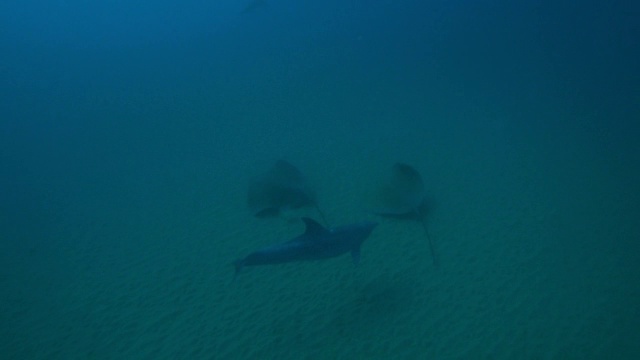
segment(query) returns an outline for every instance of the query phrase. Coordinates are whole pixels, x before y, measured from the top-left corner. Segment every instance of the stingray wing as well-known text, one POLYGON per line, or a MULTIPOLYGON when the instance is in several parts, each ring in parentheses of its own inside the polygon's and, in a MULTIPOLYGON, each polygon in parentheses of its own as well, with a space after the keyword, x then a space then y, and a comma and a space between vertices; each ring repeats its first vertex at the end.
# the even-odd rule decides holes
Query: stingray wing
POLYGON ((383 186, 380 192, 383 206, 373 211, 375 214, 383 216, 407 216, 417 214, 424 201, 425 195, 423 179, 417 170, 409 165, 402 163, 397 163, 393 165, 391 177, 385 186, 383 186))

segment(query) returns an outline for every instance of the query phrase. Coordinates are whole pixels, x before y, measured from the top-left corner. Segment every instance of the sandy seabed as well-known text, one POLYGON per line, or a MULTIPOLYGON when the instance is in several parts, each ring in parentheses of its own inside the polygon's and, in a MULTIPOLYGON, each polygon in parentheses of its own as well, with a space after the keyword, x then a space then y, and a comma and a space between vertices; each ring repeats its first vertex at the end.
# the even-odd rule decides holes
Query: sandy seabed
POLYGON ((232 176, 203 176, 201 183, 187 184, 173 196, 134 206, 99 207, 92 203, 70 210, 48 226, 51 236, 45 244, 24 238, 25 245, 4 260, 1 338, 3 359, 455 359, 559 359, 632 358, 640 352, 637 268, 638 208, 625 188, 617 187, 615 175, 584 159, 574 159, 572 167, 563 167, 563 159, 550 148, 541 153, 522 145, 503 154, 504 148, 480 143, 443 147, 448 140, 425 142, 407 135, 406 143, 392 146, 391 140, 336 141, 331 147, 312 143, 291 159, 318 184, 320 202, 330 222, 335 225, 364 220, 378 177, 398 159, 412 164, 422 172, 429 190, 428 230, 436 251, 434 263, 423 228, 416 221, 384 219, 363 246, 361 265, 354 267, 348 255, 326 261, 247 269, 234 282, 231 261, 256 248, 289 239, 302 231, 301 215, 315 216, 312 209, 288 214, 288 219, 254 220, 244 206, 246 180, 255 169, 267 168, 272 151, 232 176))

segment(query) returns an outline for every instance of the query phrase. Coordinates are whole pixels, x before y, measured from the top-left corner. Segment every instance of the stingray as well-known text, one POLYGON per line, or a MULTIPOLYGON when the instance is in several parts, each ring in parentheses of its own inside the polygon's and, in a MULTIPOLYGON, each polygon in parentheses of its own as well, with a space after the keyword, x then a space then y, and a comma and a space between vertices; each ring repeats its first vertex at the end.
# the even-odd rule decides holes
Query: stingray
POLYGON ((249 187, 247 204, 254 216, 262 218, 279 216, 283 210, 298 209, 305 207, 314 207, 326 225, 326 221, 323 213, 319 208, 314 189, 309 184, 304 176, 295 166, 284 160, 278 160, 270 170, 261 176, 252 180, 249 187))
POLYGON ((381 190, 381 196, 383 207, 378 208, 373 211, 374 214, 385 217, 414 219, 420 222, 424 230, 425 235, 428 241, 434 264, 437 263, 433 246, 428 230, 425 217, 426 198, 424 182, 420 174, 416 169, 409 165, 399 162, 393 165, 391 177, 381 190))

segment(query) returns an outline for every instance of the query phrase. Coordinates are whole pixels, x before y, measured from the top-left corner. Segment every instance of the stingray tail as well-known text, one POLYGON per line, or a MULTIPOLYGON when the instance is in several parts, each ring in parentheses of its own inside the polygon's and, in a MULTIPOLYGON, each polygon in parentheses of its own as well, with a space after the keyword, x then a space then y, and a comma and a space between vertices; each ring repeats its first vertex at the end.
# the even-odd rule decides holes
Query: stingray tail
POLYGON ((432 258, 432 261, 435 266, 438 266, 438 262, 437 259, 432 240, 429 233, 425 217, 424 217, 422 212, 418 210, 416 210, 416 214, 422 226, 429 245, 430 250, 432 258))

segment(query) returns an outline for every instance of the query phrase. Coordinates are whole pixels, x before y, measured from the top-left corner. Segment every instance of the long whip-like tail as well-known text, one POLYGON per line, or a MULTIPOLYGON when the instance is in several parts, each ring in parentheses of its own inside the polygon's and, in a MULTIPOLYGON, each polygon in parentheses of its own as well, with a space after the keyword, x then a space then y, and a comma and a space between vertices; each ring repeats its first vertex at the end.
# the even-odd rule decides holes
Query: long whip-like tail
POLYGON ((416 209, 416 215, 423 228, 425 236, 427 239, 429 246, 434 266, 438 266, 437 256, 436 255, 431 237, 429 233, 425 217, 420 209, 416 209))

